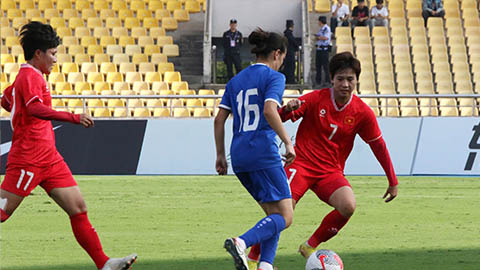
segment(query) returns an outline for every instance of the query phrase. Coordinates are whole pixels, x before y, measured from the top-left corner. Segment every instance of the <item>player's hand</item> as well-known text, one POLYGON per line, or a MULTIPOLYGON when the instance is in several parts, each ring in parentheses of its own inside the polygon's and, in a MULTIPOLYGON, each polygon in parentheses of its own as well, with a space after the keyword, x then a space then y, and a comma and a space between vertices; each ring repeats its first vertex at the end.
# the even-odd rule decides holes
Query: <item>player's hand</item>
POLYGON ((89 115, 85 114, 80 114, 80 124, 87 128, 94 126, 94 122, 92 118, 89 115))
POLYGON ((226 158, 223 156, 218 156, 216 160, 216 170, 219 175, 226 175, 228 170, 228 164, 226 158))
POLYGON ((385 194, 384 193, 383 199, 387 199, 384 201, 387 203, 391 201, 397 196, 398 192, 398 185, 396 186, 389 186, 385 194))
POLYGON ((286 152, 283 156, 283 160, 285 161, 285 166, 287 166, 293 163, 294 159, 295 159, 296 155, 294 148, 292 144, 289 144, 285 146, 286 148, 286 152))
POLYGON ((285 109, 289 112, 292 111, 296 110, 301 107, 302 104, 306 102, 304 100, 294 99, 288 102, 285 109))

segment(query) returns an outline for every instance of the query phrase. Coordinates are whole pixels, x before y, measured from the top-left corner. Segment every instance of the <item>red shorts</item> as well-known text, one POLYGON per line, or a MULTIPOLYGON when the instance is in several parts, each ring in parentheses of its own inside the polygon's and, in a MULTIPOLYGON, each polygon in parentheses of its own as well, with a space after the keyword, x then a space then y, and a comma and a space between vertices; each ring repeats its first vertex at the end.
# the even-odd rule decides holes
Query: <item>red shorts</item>
POLYGON ((292 194, 293 199, 298 202, 309 189, 310 189, 324 202, 328 203, 330 196, 338 189, 344 186, 352 187, 342 173, 333 173, 316 176, 315 177, 305 168, 294 162, 294 163, 287 167, 285 167, 286 172, 292 194))
POLYGON ((69 187, 77 185, 67 164, 63 160, 47 167, 19 166, 7 166, 5 176, 0 188, 4 190, 15 194, 24 197, 28 196, 35 187, 39 185, 48 193, 55 188, 69 187))

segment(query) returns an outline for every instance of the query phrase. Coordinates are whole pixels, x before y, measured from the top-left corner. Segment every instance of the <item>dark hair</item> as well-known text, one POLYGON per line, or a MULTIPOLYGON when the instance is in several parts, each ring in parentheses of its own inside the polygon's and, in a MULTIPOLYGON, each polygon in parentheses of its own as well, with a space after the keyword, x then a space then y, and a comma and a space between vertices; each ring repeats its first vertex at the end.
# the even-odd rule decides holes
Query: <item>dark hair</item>
POLYGON ((23 48, 24 52, 24 56, 25 60, 31 60, 34 55, 36 50, 38 49, 44 52, 51 48, 56 48, 60 43, 60 39, 57 34, 51 26, 37 21, 32 21, 22 27, 20 33, 20 42, 23 48))
POLYGON ((258 56, 264 56, 264 57, 268 56, 271 52, 279 49, 283 53, 285 52, 288 45, 288 41, 284 36, 274 32, 267 32, 261 29, 262 28, 258 28, 250 34, 248 38, 249 44, 256 46, 250 51, 258 56))
POLYGON ((384 2, 384 0, 376 0, 376 4, 383 4, 384 2))
POLYGON ((321 22, 323 23, 321 24, 326 24, 327 23, 327 19, 326 16, 319 16, 318 20, 321 22))
POLYGON ((357 0, 357 3, 365 2, 365 0, 357 0))
POLYGON ((337 54, 332 57, 329 63, 329 69, 331 78, 333 78, 337 72, 350 68, 355 72, 358 81, 361 71, 361 65, 359 60, 352 55, 352 53, 348 52, 343 52, 337 54))

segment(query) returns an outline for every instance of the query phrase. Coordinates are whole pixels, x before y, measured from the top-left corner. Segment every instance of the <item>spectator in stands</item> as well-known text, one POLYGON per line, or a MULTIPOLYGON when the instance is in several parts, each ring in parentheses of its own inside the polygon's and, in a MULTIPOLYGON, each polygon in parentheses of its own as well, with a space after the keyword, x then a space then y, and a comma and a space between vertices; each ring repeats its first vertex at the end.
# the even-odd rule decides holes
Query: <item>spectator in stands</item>
POLYGON ((230 19, 230 29, 223 34, 224 59, 225 64, 226 64, 228 80, 230 80, 233 76, 233 65, 235 65, 235 70, 237 75, 241 70, 241 65, 240 50, 242 43, 243 37, 241 32, 237 30, 237 19, 230 19))
POLYGON ((382 4, 384 4, 384 0, 376 0, 376 5, 372 7, 370 14, 371 22, 371 27, 378 26, 383 26, 388 27, 388 12, 387 8, 382 4))
POLYGON ((349 24, 349 15, 350 13, 349 6, 343 3, 343 0, 338 0, 336 5, 332 5, 331 10, 332 16, 330 21, 331 29, 332 33, 335 34, 335 30, 338 25, 343 26, 348 26, 349 24))
POLYGON ((368 6, 365 5, 365 0, 357 0, 358 5, 353 9, 352 14, 352 29, 357 26, 369 26, 369 10, 368 6))
POLYGON ((284 66, 283 72, 286 77, 286 84, 296 84, 295 77, 295 57, 296 53, 299 49, 299 45, 293 35, 294 24, 293 20, 286 20, 286 30, 283 32, 288 41, 287 53, 283 64, 284 66))
POLYGON ((315 35, 317 40, 316 45, 316 85, 322 85, 322 69, 324 72, 325 80, 325 84, 330 85, 329 64, 329 53, 331 49, 331 32, 330 28, 327 24, 327 18, 324 16, 319 16, 319 24, 320 28, 319 32, 315 35))
POLYGON ((423 8, 422 15, 424 19, 425 25, 426 27, 427 25, 427 21, 429 17, 444 17, 445 13, 444 9, 443 8, 443 4, 441 0, 423 0, 423 8))

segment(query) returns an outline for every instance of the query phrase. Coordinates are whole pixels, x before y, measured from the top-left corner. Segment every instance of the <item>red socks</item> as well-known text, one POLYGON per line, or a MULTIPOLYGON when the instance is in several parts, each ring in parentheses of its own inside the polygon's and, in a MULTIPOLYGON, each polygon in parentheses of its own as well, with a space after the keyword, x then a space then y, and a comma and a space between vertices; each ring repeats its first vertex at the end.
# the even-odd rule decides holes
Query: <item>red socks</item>
POLYGON ((260 246, 260 244, 254 244, 250 249, 250 251, 248 255, 248 259, 255 261, 258 261, 260 256, 261 251, 260 246))
POLYGON ((7 220, 10 216, 2 209, 0 209, 0 219, 2 223, 7 220))
POLYGON ((77 241, 82 247, 89 255, 95 263, 98 269, 101 269, 105 264, 109 258, 104 253, 98 236, 95 230, 89 221, 86 212, 83 212, 70 217, 72 229, 74 235, 77 241))
POLYGON ((325 242, 337 234, 344 225, 348 222, 349 218, 346 218, 340 214, 337 210, 333 210, 324 218, 321 224, 307 242, 310 247, 316 248, 321 242, 325 242))

